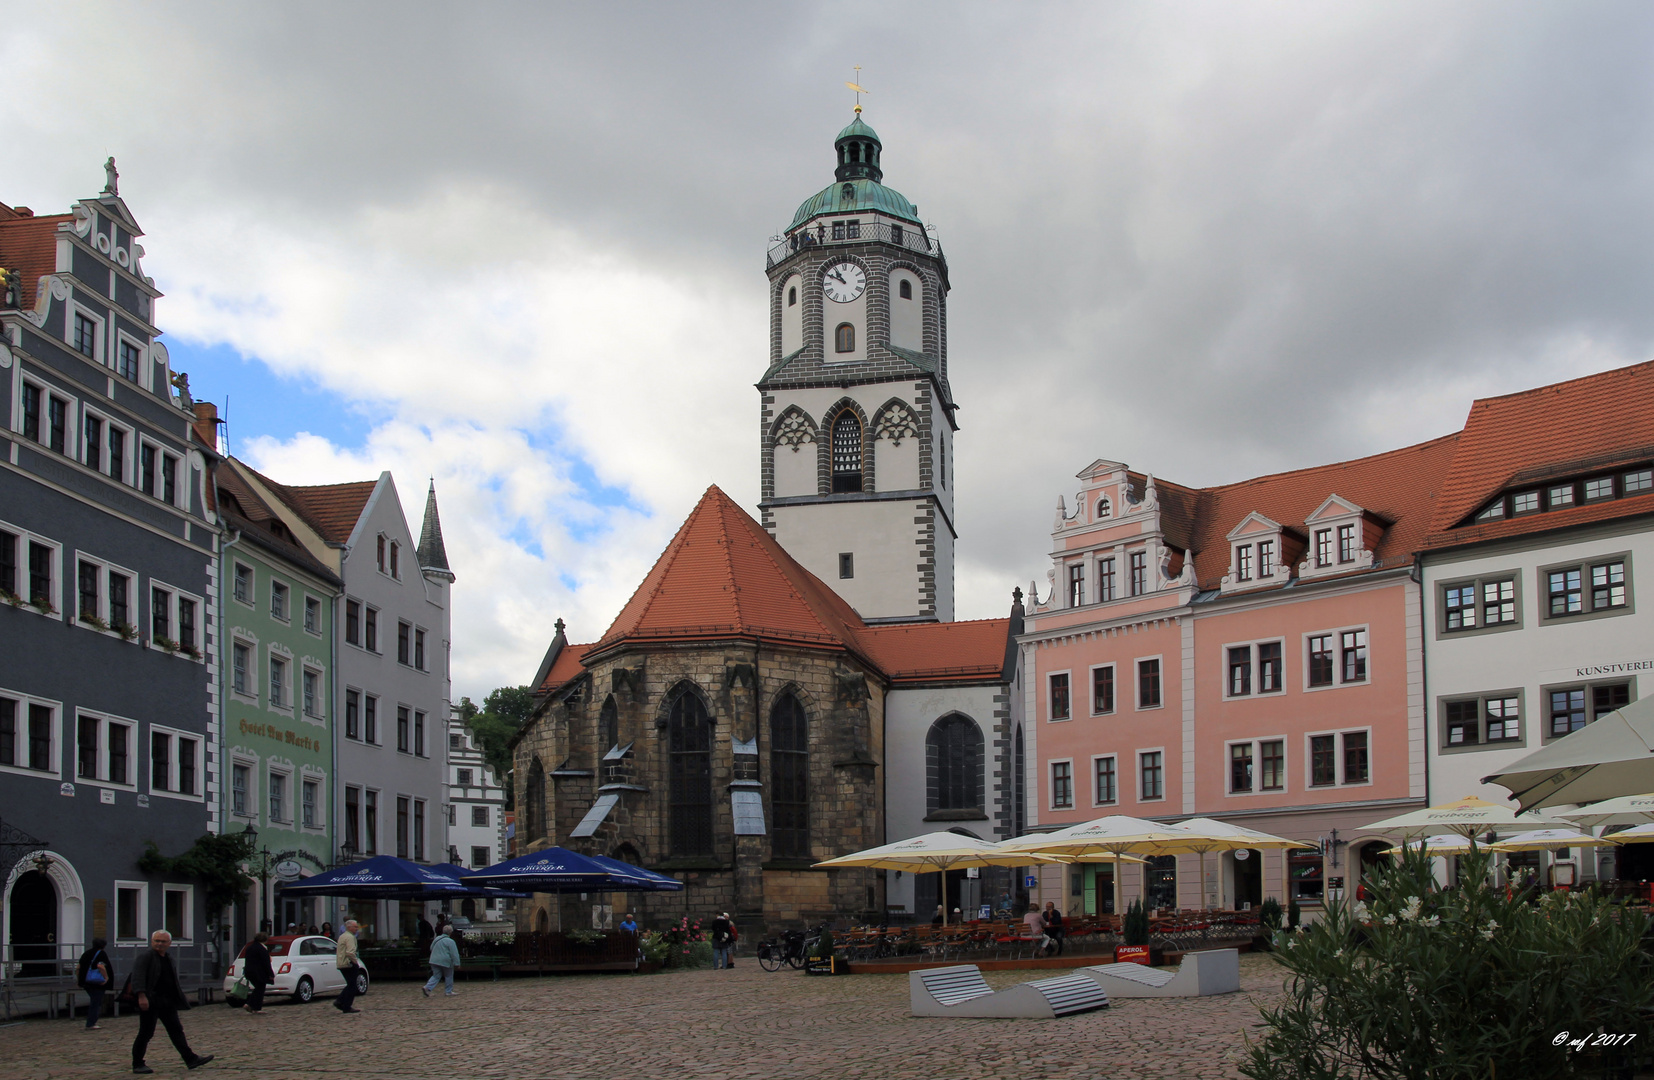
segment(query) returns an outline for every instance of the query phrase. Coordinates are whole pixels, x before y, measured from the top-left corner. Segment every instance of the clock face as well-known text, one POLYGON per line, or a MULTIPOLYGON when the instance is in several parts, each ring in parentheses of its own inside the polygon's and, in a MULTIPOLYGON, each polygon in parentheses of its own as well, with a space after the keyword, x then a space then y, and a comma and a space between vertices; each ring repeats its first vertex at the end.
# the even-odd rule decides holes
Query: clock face
POLYGON ((826 271, 823 281, 825 295, 834 302, 845 303, 853 301, 862 295, 865 289, 865 273, 860 266, 852 262, 845 261, 832 266, 826 271))

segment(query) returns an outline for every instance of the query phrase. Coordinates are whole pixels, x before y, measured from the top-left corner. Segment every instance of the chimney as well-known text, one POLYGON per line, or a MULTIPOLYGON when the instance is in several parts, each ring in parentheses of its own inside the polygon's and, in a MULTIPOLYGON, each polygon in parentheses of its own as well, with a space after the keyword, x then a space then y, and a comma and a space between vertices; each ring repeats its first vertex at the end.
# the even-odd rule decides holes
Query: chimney
POLYGON ((220 422, 215 404, 211 402, 198 401, 193 403, 195 419, 191 425, 197 437, 205 446, 217 453, 218 447, 217 429, 220 422))

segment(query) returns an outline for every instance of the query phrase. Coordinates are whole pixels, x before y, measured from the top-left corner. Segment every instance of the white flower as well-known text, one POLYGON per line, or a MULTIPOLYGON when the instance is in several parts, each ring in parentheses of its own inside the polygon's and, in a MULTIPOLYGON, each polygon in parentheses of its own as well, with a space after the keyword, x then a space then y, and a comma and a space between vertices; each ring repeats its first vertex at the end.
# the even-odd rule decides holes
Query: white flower
POLYGON ((1386 925, 1394 926, 1397 922, 1397 917, 1393 914, 1387 914, 1382 917, 1381 921, 1386 925))
POLYGON ((1405 902, 1402 917, 1409 920, 1417 919, 1420 913, 1422 901, 1420 897, 1411 897, 1405 902))
POLYGON ((1489 933, 1498 929, 1499 925, 1496 920, 1490 919, 1484 928, 1484 932, 1489 933))
POLYGON ((1492 929, 1485 929, 1481 931, 1483 937, 1488 940, 1492 940, 1495 935, 1495 931, 1492 929))
POLYGON ((1441 921, 1439 916, 1432 915, 1430 917, 1420 920, 1422 925, 1430 928, 1434 928, 1440 925, 1441 921))
POLYGON ((1370 914, 1367 905, 1361 901, 1357 901, 1352 910, 1355 918, 1359 920, 1367 920, 1370 914))
POLYGON ((1345 950, 1341 947, 1335 951, 1334 956, 1336 958, 1343 956, 1345 950))

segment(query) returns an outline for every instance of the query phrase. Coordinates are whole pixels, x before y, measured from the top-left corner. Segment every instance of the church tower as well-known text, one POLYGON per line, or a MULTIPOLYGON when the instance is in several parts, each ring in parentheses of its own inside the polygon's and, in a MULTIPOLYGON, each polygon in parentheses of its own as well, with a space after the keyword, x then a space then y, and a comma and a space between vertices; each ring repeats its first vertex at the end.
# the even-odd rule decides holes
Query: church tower
POLYGON ((857 116, 836 138, 835 181, 805 201, 767 255, 771 318, 769 366, 757 384, 761 397, 761 522, 792 557, 832 587, 867 621, 952 621, 954 614, 953 434, 956 427, 947 370, 946 326, 947 265, 940 247, 920 220, 917 207, 882 181, 882 141, 861 118, 857 116))

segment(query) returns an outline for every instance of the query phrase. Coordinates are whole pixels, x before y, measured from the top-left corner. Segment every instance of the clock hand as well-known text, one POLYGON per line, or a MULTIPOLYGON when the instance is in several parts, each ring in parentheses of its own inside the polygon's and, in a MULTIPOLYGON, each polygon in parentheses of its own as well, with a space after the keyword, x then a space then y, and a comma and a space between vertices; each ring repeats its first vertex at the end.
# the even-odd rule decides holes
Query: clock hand
POLYGON ((828 276, 836 280, 842 284, 848 284, 845 279, 837 269, 831 271, 828 276))

